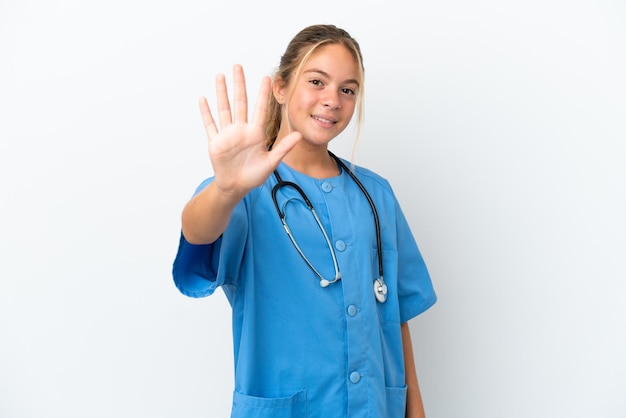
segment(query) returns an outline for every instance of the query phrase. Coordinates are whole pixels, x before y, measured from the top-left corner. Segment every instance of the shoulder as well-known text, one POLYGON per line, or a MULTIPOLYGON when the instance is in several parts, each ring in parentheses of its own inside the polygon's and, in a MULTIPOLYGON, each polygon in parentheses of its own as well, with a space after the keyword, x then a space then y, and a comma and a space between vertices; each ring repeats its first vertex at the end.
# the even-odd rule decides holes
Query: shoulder
POLYGON ((362 166, 353 164, 347 160, 341 159, 347 167, 352 170, 352 173, 368 188, 379 189, 387 192, 393 194, 392 188, 389 182, 386 178, 370 169, 366 168, 362 166))
POLYGON ((193 194, 194 196, 200 192, 208 186, 214 179, 214 177, 210 177, 205 179, 201 182, 198 185, 195 189, 193 194))

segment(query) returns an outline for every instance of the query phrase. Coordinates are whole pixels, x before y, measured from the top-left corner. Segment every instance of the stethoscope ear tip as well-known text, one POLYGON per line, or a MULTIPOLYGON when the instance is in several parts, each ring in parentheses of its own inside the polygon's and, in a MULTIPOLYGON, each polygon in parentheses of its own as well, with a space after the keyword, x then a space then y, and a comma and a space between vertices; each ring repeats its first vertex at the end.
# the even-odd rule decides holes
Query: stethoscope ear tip
POLYGON ((324 288, 328 286, 330 283, 327 279, 323 279, 321 280, 320 281, 320 286, 324 288))

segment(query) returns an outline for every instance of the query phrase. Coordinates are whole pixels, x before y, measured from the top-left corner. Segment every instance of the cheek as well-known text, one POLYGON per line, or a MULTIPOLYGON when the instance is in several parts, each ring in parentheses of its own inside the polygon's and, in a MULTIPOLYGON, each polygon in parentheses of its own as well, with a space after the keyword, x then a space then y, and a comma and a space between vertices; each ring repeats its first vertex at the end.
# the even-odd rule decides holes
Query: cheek
POLYGON ((302 91, 298 94, 294 95, 290 104, 290 108, 298 111, 307 113, 312 113, 315 106, 318 102, 318 98, 316 94, 306 91, 302 91))
POLYGON ((342 104, 342 111, 344 112, 344 116, 349 119, 351 119, 354 114, 356 107, 356 102, 353 100, 348 100, 343 103, 342 104))

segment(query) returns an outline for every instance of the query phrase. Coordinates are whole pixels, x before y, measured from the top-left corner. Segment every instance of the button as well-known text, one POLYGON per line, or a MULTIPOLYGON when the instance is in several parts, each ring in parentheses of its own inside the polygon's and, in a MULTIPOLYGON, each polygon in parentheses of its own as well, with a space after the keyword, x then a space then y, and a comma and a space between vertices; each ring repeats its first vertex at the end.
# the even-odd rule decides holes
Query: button
POLYGON ((335 248, 339 251, 344 251, 346 247, 346 246, 345 242, 341 240, 337 240, 335 243, 335 248))
POLYGON ((347 309, 348 314, 352 317, 356 316, 356 315, 358 311, 357 307, 354 305, 349 305, 347 309))
POLYGON ((349 378, 351 382, 355 384, 359 382, 361 378, 361 375, 357 372, 356 371, 351 373, 349 378))
POLYGON ((332 185, 328 182, 324 182, 321 184, 321 188, 324 192, 328 193, 332 191, 332 185))

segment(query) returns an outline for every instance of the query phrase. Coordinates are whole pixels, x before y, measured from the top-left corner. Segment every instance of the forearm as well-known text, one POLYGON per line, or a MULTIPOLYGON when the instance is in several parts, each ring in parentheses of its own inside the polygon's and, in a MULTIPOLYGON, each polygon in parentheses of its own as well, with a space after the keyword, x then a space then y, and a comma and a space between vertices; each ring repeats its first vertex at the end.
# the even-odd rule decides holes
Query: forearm
POLYGON ((228 225, 233 209, 243 197, 236 194, 230 194, 224 193, 217 188, 213 182, 197 194, 185 205, 182 215, 182 231, 183 235, 187 241, 193 244, 208 244, 214 242, 224 231, 228 225))
POLYGON ((408 323, 403 323, 401 326, 403 348, 405 368, 405 376, 407 388, 406 418, 425 418, 425 413, 418 381, 413 352, 411 337, 408 323))

